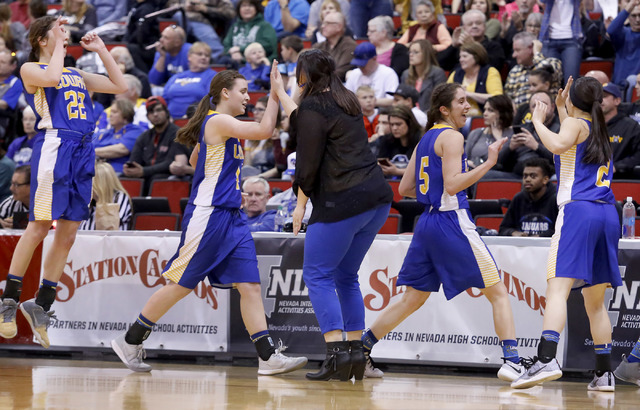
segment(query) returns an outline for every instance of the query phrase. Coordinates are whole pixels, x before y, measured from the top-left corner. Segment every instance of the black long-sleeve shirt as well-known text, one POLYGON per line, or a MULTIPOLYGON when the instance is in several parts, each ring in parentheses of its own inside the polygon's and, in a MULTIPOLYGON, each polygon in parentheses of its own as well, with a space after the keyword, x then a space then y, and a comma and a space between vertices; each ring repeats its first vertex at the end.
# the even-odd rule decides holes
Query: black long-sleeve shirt
POLYGON ((295 193, 298 186, 313 202, 313 210, 308 224, 316 222, 334 222, 346 219, 392 201, 393 193, 368 145, 368 139, 361 114, 355 116, 347 115, 328 92, 305 98, 291 116, 290 132, 297 142, 296 169, 294 187, 295 193))
POLYGON ((179 127, 172 123, 170 123, 163 133, 159 135, 157 143, 155 143, 156 129, 147 130, 138 137, 130 155, 130 161, 136 162, 143 167, 144 178, 148 178, 157 174, 169 174, 169 166, 173 159, 168 154, 172 145, 175 144, 174 140, 179 127))
POLYGON ((532 200, 528 192, 523 191, 516 194, 511 202, 499 228, 499 235, 504 236, 511 236, 516 231, 525 232, 530 235, 537 235, 543 237, 549 237, 553 235, 555 228, 555 223, 558 213, 558 207, 556 201, 556 194, 553 185, 549 184, 545 193, 540 199, 536 201, 532 200))
POLYGON ((621 113, 619 113, 611 119, 606 124, 611 143, 613 154, 613 162, 615 169, 614 178, 633 178, 633 170, 635 166, 640 165, 640 125, 634 120, 621 113))

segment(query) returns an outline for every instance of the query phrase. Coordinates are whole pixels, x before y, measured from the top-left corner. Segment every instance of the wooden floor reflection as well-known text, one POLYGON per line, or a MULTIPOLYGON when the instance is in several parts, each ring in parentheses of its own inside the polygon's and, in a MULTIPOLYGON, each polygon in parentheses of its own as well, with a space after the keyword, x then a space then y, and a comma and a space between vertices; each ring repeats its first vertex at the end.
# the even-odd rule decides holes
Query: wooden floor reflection
POLYGON ((0 358, 0 410, 13 409, 208 409, 472 409, 590 409, 595 408, 640 409, 640 389, 631 385, 618 385, 615 394, 587 392, 586 382, 553 382, 526 391, 515 391, 496 378, 388 373, 384 379, 366 379, 361 382, 309 382, 304 379, 305 370, 282 376, 256 376, 256 367, 155 364, 152 374, 133 374, 115 362, 0 358))

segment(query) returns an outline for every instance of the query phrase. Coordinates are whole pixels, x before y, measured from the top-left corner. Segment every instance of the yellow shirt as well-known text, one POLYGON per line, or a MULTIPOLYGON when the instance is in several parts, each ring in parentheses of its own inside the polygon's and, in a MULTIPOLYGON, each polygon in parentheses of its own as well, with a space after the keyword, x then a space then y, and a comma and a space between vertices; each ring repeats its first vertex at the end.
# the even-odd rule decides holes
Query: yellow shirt
MULTIPOLYGON (((490 67, 487 74, 486 86, 487 94, 494 95, 498 95, 503 94, 503 88, 500 73, 494 67, 490 67)), ((468 101, 471 107, 467 116, 482 116, 482 113, 477 102, 469 97, 468 101)), ((469 92, 475 92, 476 85, 476 81, 468 82, 463 79, 463 87, 469 92)), ((454 83, 455 70, 450 75, 447 81, 449 83, 454 83)))

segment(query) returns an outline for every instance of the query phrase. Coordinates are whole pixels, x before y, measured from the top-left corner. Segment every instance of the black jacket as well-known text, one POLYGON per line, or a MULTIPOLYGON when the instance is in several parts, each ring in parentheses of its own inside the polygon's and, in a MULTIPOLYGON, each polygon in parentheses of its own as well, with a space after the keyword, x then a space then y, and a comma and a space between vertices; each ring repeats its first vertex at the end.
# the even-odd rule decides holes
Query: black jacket
POLYGON ((640 165, 640 125, 635 121, 624 114, 620 112, 610 120, 606 124, 611 143, 613 154, 613 161, 615 169, 614 178, 628 178, 633 176, 633 169, 636 165, 640 165))
POLYGON ((165 131, 160 135, 157 146, 154 146, 155 129, 150 129, 142 133, 137 139, 130 156, 130 161, 136 162, 143 167, 144 178, 148 178, 160 174, 169 174, 169 165, 174 159, 168 155, 173 144, 177 144, 174 141, 179 127, 172 123, 170 123, 165 131))
POLYGON ((546 192, 539 200, 533 201, 528 192, 522 191, 516 194, 511 202, 500 226, 499 231, 499 235, 504 236, 510 236, 516 231, 527 232, 530 236, 535 235, 543 237, 549 237, 553 235, 555 222, 558 214, 558 207, 556 201, 555 187, 549 182, 546 192))
MULTIPOLYGON (((506 142, 499 153, 497 163, 494 169, 513 173, 521 177, 524 169, 524 164, 530 159, 538 157, 544 158, 553 163, 553 154, 543 145, 532 124, 531 123, 523 125, 534 137, 539 144, 538 149, 534 151, 523 145, 512 151, 509 146, 509 141, 506 142)), ((552 131, 557 133, 561 128, 557 114, 548 128, 552 131)))

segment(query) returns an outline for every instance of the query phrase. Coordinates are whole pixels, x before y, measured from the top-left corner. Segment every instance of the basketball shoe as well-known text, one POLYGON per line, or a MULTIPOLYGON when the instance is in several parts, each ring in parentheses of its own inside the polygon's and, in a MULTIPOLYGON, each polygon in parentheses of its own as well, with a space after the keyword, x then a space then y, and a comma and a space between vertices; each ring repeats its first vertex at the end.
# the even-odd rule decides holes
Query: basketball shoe
POLYGON ((45 348, 49 348, 50 344, 47 331, 52 319, 58 320, 54 314, 54 311, 45 312, 42 306, 35 303, 35 299, 31 299, 20 304, 20 309, 30 326, 32 330, 35 340, 45 348))
POLYGON ((142 361, 147 357, 142 344, 136 345, 130 344, 125 341, 125 333, 124 333, 111 341, 112 348, 124 364, 131 370, 137 372, 148 372, 152 370, 151 366, 142 361))
POLYGON ((615 377, 611 371, 606 371, 602 376, 598 376, 594 374, 594 379, 590 382, 588 386, 588 390, 592 391, 611 392, 615 392, 615 377))
POLYGON ((18 307, 18 303, 14 300, 9 298, 5 298, 0 304, 0 314, 2 317, 2 322, 0 322, 0 336, 4 338, 9 339, 15 337, 17 333, 16 318, 16 314, 18 307))
POLYGON ((368 353, 365 353, 366 361, 366 363, 364 375, 365 378, 382 378, 384 375, 383 371, 376 367, 373 361, 368 353))
POLYGON ((515 363, 505 358, 502 358, 504 362, 499 370, 497 375, 499 379, 504 381, 511 382, 515 381, 524 374, 529 367, 533 364, 532 360, 523 358, 521 357, 518 363, 515 363))
POLYGON ((627 382, 636 384, 640 387, 640 362, 629 362, 626 355, 622 354, 622 361, 618 367, 613 372, 616 377, 621 380, 627 382))
POLYGON ((532 387, 538 384, 540 384, 546 381, 556 380, 562 376, 562 372, 556 359, 554 357, 549 363, 543 363, 536 357, 534 357, 532 366, 524 372, 524 374, 510 384, 513 389, 522 389, 532 387))
POLYGON ((306 357, 289 357, 281 353, 287 349, 280 340, 279 346, 269 359, 265 361, 259 358, 259 366, 258 375, 272 375, 286 373, 294 371, 303 367, 307 364, 308 360, 306 357))

